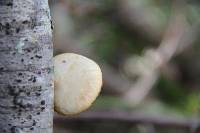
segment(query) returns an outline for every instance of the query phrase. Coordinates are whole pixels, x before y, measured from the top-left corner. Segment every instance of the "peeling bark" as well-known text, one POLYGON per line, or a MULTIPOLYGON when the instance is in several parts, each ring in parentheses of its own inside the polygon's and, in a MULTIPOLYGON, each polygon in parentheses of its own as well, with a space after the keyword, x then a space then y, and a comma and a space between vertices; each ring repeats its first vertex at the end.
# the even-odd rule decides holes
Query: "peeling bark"
POLYGON ((52 133, 53 119, 53 86, 52 59, 53 53, 51 24, 50 22, 51 18, 49 12, 48 0, 0 0, 0 133, 52 133))

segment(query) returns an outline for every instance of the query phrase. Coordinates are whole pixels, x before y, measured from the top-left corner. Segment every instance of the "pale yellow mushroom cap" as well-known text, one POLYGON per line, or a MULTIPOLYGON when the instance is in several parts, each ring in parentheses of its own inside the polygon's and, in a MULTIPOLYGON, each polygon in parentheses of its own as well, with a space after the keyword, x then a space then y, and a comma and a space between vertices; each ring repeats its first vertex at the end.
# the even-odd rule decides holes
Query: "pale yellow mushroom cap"
POLYGON ((94 102, 100 91, 102 86, 102 73, 100 67, 93 61, 83 56, 71 53, 64 53, 66 54, 57 55, 54 59, 54 71, 55 92, 54 90, 55 95, 54 102, 55 106, 55 110, 59 113, 66 115, 71 115, 79 113, 85 110, 90 107, 93 102, 94 102))

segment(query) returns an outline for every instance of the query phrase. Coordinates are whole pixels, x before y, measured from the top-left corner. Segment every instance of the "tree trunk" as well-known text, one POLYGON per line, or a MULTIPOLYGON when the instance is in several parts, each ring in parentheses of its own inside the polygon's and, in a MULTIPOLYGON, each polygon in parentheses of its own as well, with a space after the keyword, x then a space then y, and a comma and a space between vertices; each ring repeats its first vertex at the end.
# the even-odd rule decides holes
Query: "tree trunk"
POLYGON ((53 117, 53 87, 52 58, 53 54, 52 37, 48 0, 0 0, 0 133, 52 133, 53 117))

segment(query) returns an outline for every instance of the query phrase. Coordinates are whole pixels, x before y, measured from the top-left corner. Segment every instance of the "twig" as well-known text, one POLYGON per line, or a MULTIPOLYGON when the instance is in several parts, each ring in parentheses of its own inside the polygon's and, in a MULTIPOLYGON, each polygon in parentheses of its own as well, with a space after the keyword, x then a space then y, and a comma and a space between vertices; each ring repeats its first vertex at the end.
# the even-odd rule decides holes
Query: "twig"
MULTIPOLYGON (((148 50, 145 54, 144 58, 148 58, 149 55, 151 57, 149 62, 153 62, 154 66, 149 72, 141 74, 139 78, 136 82, 130 89, 130 90, 125 93, 123 97, 128 102, 133 105, 136 105, 140 103, 148 94, 157 80, 159 76, 159 69, 163 66, 168 63, 175 54, 179 47, 180 47, 184 44, 180 43, 182 38, 188 30, 186 19, 182 9, 182 2, 180 5, 179 1, 177 4, 175 1, 175 4, 174 11, 165 34, 162 41, 159 46, 156 50, 152 50, 150 54, 148 50)), ((189 34, 186 35, 189 36, 189 34)))
POLYGON ((200 127, 200 121, 195 119, 183 119, 165 116, 150 116, 139 113, 135 113, 119 112, 85 112, 87 113, 82 113, 82 114, 76 117, 63 117, 56 115, 54 121, 54 123, 61 123, 65 125, 67 125, 67 123, 76 122, 74 123, 81 122, 97 123, 102 122, 110 122, 114 123, 121 122, 133 125, 142 124, 151 124, 155 126, 167 127, 174 128, 178 128, 185 129, 189 131, 191 131, 195 124, 195 130, 199 129, 200 127))

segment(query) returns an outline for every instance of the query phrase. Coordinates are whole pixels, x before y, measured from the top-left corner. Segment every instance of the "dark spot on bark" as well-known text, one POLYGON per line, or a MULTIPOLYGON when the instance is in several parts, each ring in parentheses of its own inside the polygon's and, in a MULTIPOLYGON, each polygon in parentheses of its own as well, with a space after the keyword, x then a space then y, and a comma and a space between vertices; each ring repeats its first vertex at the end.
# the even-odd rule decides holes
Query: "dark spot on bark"
POLYGON ((31 25, 30 25, 33 30, 36 25, 37 25, 37 21, 35 16, 34 18, 31 18, 31 25))
POLYGON ((21 62, 24 62, 24 59, 21 59, 21 62))
POLYGON ((15 87, 17 86, 10 86, 9 84, 8 88, 9 90, 9 94, 12 96, 17 96, 19 92, 19 89, 15 87))
POLYGON ((30 21, 26 20, 21 23, 23 24, 28 24, 29 22, 30 21))
POLYGON ((30 92, 25 93, 28 95, 26 96, 30 96, 30 92))
POLYGON ((9 23, 6 23, 5 27, 7 30, 11 28, 9 23))
POLYGON ((51 74, 51 68, 47 68, 48 75, 50 72, 51 74))
POLYGON ((44 111, 45 109, 45 107, 41 107, 41 111, 44 111))
POLYGON ((38 74, 41 74, 41 71, 39 71, 38 74))
POLYGON ((16 33, 19 33, 20 29, 21 28, 16 28, 16 33))
POLYGON ((33 105, 29 103, 25 106, 28 108, 32 108, 33 106, 33 105))
POLYGON ((45 105, 45 100, 42 100, 41 103, 41 105, 45 105))
POLYGON ((31 120, 32 119, 32 115, 27 115, 29 116, 26 118, 31 120))
POLYGON ((53 87, 53 85, 54 84, 50 83, 50 86, 53 87))
POLYGON ((30 53, 32 51, 30 49, 26 49, 28 50, 26 51, 30 53))
POLYGON ((52 31, 54 29, 54 25, 53 20, 50 20, 51 26, 52 31))
POLYGON ((11 27, 9 23, 6 23, 5 25, 5 29, 6 35, 9 35, 10 33, 10 29, 11 27))
POLYGON ((23 81, 20 79, 15 80, 16 82, 21 83, 23 81))
POLYGON ((7 2, 7 6, 11 6, 12 8, 13 4, 14 3, 9 2, 8 4, 7 2))
POLYGON ((35 55, 36 58, 41 59, 42 57, 43 56, 35 55))
POLYGON ((35 126, 36 125, 36 121, 34 119, 33 122, 32 126, 35 126))
POLYGON ((5 69, 2 67, 0 67, 0 71, 3 71, 5 69))
POLYGON ((18 76, 22 76, 22 73, 18 73, 18 76))
POLYGON ((10 35, 10 33, 7 29, 6 31, 6 35, 10 35))
POLYGON ((33 127, 29 129, 33 131, 35 129, 33 127))
POLYGON ((14 127, 11 127, 10 131, 11 129, 11 133, 16 133, 16 126, 12 126, 14 127))
POLYGON ((63 59, 62 63, 66 63, 65 59, 64 61, 63 59))
POLYGON ((4 24, 0 23, 0 30, 3 30, 3 25, 4 24))
POLYGON ((36 93, 36 97, 37 95, 38 97, 42 95, 40 93, 36 93))
POLYGON ((36 81, 36 77, 35 76, 31 76, 30 80, 29 78, 28 81, 32 81, 34 84, 36 81))
POLYGON ((34 84, 36 81, 36 77, 34 77, 33 80, 34 84))
POLYGON ((34 57, 29 58, 32 59, 34 59, 34 57))
POLYGON ((40 115, 40 112, 37 112, 37 115, 40 115))

